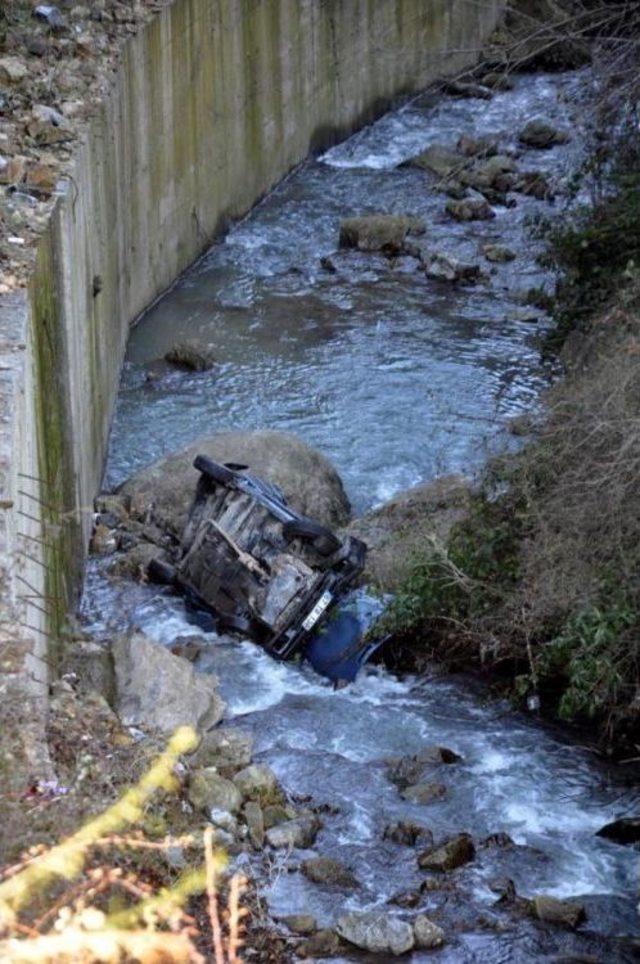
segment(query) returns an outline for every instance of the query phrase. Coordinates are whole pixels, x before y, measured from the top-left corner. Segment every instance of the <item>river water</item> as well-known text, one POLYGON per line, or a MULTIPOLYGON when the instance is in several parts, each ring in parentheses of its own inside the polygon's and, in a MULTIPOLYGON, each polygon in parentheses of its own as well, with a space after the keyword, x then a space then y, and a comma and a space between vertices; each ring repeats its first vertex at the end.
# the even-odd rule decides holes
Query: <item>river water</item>
MULTIPOLYGON (((425 98, 391 114, 292 174, 179 281, 133 330, 112 434, 106 488, 117 485, 139 468, 201 435, 227 429, 274 428, 296 432, 331 458, 344 480, 356 513, 368 510, 400 489, 449 471, 474 472, 494 449, 514 443, 504 427, 510 418, 535 409, 548 375, 539 364, 539 342, 547 321, 539 310, 522 307, 521 292, 550 282, 536 261, 540 246, 528 233, 531 218, 556 210, 546 203, 520 197, 516 209, 496 208, 495 220, 461 225, 448 219, 433 177, 399 164, 432 143, 454 143, 459 135, 502 131, 504 145, 514 147, 517 128, 536 114, 573 128, 586 75, 520 76, 515 89, 485 101, 425 98), (498 266, 486 285, 452 287, 428 281, 413 260, 351 254, 335 257, 336 273, 324 271, 319 258, 335 252, 340 217, 378 211, 419 215, 426 221, 428 247, 478 262, 481 245, 494 240, 517 251, 516 261, 498 266), (194 375, 170 370, 160 359, 171 345, 188 336, 211 344, 220 362, 212 372, 194 375)), ((257 757, 272 766, 289 792, 339 809, 327 815, 314 851, 340 857, 357 875, 362 887, 346 894, 313 884, 295 870, 302 854, 273 857, 266 870, 263 857, 247 858, 265 881, 265 896, 274 914, 310 912, 328 926, 343 908, 378 907, 424 880, 412 849, 381 839, 386 823, 412 818, 429 826, 437 839, 464 829, 478 841, 501 830, 516 842, 512 848, 479 848, 477 859, 456 875, 457 887, 424 893, 419 909, 440 916, 450 940, 438 959, 446 962, 558 960, 586 952, 605 962, 632 959, 617 937, 634 932, 635 852, 593 836, 598 827, 629 809, 634 799, 622 772, 603 767, 591 753, 503 704, 490 701, 471 680, 397 678, 379 667, 368 667, 356 683, 338 692, 306 666, 276 663, 252 643, 218 643, 211 637, 197 668, 218 674, 230 717, 255 733, 257 757), (544 928, 494 908, 493 879, 511 877, 520 894, 584 895, 590 919, 579 935, 544 928), (426 807, 407 804, 387 777, 384 759, 436 743, 450 747, 464 758, 435 776, 448 787, 447 797, 426 807)), ((135 624, 163 643, 194 629, 186 621, 181 601, 154 587, 108 581, 101 561, 91 561, 81 610, 86 625, 101 637, 135 624)), ((548 152, 529 152, 519 163, 567 181, 581 154, 578 137, 548 152)), ((430 956, 414 951, 412 961, 430 956)))

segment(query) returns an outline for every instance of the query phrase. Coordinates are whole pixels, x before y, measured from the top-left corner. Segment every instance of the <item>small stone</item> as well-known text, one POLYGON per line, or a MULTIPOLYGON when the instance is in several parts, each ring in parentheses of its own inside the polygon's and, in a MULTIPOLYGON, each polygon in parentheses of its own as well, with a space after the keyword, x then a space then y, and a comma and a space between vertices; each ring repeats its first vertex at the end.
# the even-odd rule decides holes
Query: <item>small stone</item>
POLYGON ((96 48, 93 36, 90 32, 84 32, 77 35, 75 39, 76 43, 76 52, 82 57, 92 57, 96 52, 96 48))
POLYGON ((490 89, 482 84, 457 81, 452 81, 445 84, 444 90, 447 95, 458 97, 488 100, 492 99, 492 93, 490 89))
POLYGON ((239 811, 242 804, 242 796, 234 783, 220 776, 215 768, 204 768, 194 772, 191 776, 187 795, 189 800, 195 808, 208 813, 212 810, 221 810, 233 813, 239 811))
POLYGON ((419 824, 408 821, 399 821, 399 822, 387 825, 383 833, 383 839, 387 839, 399 844, 409 846, 415 846, 418 842, 426 846, 433 844, 433 839, 431 831, 427 828, 419 824))
POLYGON ((0 58, 0 82, 7 84, 19 84, 28 74, 28 69, 23 61, 16 57, 10 56, 0 58))
POLYGON ((377 910, 366 912, 354 912, 346 914, 339 918, 336 928, 338 934, 352 944, 373 954, 390 954, 398 956, 412 950, 415 942, 413 929, 410 924, 396 917, 386 915, 377 910))
POLYGON ((488 836, 481 842, 480 846, 484 848, 495 848, 506 849, 515 846, 513 839, 506 832, 497 832, 488 836))
POLYGON ((420 750, 415 756, 416 761, 423 764, 430 763, 443 763, 449 765, 462 761, 462 757, 454 751, 448 748, 435 745, 427 745, 420 750))
POLYGON ((323 856, 305 860, 302 864, 302 871, 308 879, 315 883, 342 888, 352 889, 360 886, 359 882, 352 872, 339 861, 332 858, 323 856))
POLYGON ((416 947, 424 949, 432 949, 441 946, 445 940, 445 934, 442 928, 435 924, 425 914, 420 914, 413 922, 414 935, 416 947))
POLYGON ((409 802, 417 804, 429 804, 441 799, 446 795, 447 789, 443 784, 435 782, 425 782, 408 787, 402 791, 401 796, 409 802))
POLYGON ((291 820, 295 819, 296 816, 294 808, 284 806, 279 804, 271 804, 264 807, 263 811, 264 817, 265 828, 269 829, 276 826, 291 820))
POLYGON ((268 843, 275 848, 286 848, 291 849, 296 848, 307 849, 313 845, 322 822, 313 815, 306 815, 276 826, 267 830, 265 836, 268 843))
POLYGON ((339 244, 341 248, 354 248, 366 252, 380 251, 391 254, 403 253, 407 237, 424 233, 424 224, 420 219, 409 216, 378 214, 344 219, 340 226, 339 244))
POLYGON ((117 548, 117 540, 113 532, 106 526, 99 524, 95 527, 91 540, 90 551, 96 555, 106 555, 114 553, 117 548))
POLYGON ((586 918, 584 906, 578 902, 560 899, 544 895, 539 895, 533 899, 533 905, 535 916, 544 922, 562 925, 574 929, 586 918))
POLYGON ((40 161, 29 165, 26 174, 26 182, 29 187, 36 187, 47 192, 51 192, 55 189, 59 175, 59 171, 57 165, 40 161))
POLYGON ((462 156, 450 148, 442 145, 434 144, 408 162, 411 166, 415 166, 428 171, 442 178, 457 177, 464 168, 468 167, 470 162, 467 157, 462 156))
POLYGON ((552 201, 554 198, 554 192, 546 176, 540 172, 536 171, 525 171, 519 173, 513 184, 513 190, 526 196, 530 196, 543 201, 552 201))
POLYGON ((275 796, 281 796, 277 778, 273 771, 267 766, 263 764, 254 764, 246 767, 238 772, 233 779, 235 785, 245 799, 257 799, 261 800, 275 796))
POLYGON ((456 836, 436 847, 428 849, 418 857, 418 863, 421 868, 435 872, 446 872, 457 868, 473 860, 475 854, 475 850, 471 836, 464 833, 456 836))
POLYGON ((22 155, 15 155, 6 159, 6 163, 0 173, 0 183, 7 184, 19 184, 23 179, 26 172, 28 162, 28 158, 22 155))
POLYGON ((558 129, 553 125, 541 119, 537 118, 527 123, 523 129, 519 132, 518 137, 519 141, 525 146, 540 150, 549 149, 554 146, 567 143, 570 139, 568 132, 558 129))
POLYGON ((516 256, 514 252, 508 247, 496 244, 490 244, 483 246, 482 251, 487 260, 493 263, 506 263, 514 260, 516 256))
POLYGON ((48 44, 45 38, 38 36, 33 36, 28 39, 27 44, 27 52, 35 56, 41 57, 45 55, 48 49, 48 44))
POLYGON ((474 137, 467 135, 462 135, 459 139, 456 146, 458 152, 468 157, 488 158, 497 154, 499 149, 499 142, 497 137, 491 135, 487 135, 479 137, 474 137))
POLYGON ((261 850, 264 844, 265 834, 264 819, 262 810, 259 804, 253 801, 249 801, 243 806, 243 811, 249 832, 250 839, 253 845, 256 850, 261 850))
POLYGON ((338 935, 333 931, 329 929, 321 929, 296 949, 296 956, 303 958, 323 959, 326 958, 335 957, 341 954, 343 950, 343 944, 338 935))
POLYGON ((317 929, 317 922, 315 917, 309 914, 295 914, 280 918, 280 921, 285 924, 289 930, 298 935, 306 936, 314 933, 317 929))
POLYGON ((482 278, 479 265, 459 261, 453 257, 444 253, 437 253, 430 258, 425 270, 426 276, 433 280, 452 282, 468 282, 473 283, 482 278))
POLYGON ((215 366, 217 360, 210 347, 191 340, 175 344, 164 356, 166 362, 196 372, 203 372, 209 370, 215 366))
MULTIPOLYGON (((194 663, 202 651, 203 647, 203 641, 202 637, 196 636, 184 636, 177 637, 171 646, 170 651, 175 655, 188 660, 190 662, 194 663)), ((208 761, 198 761, 204 766, 213 765, 208 761)))
POLYGON ((230 811, 214 807, 209 810, 209 818, 214 827, 223 830, 232 837, 238 836, 238 823, 236 818, 230 811))
POLYGON ((58 7, 51 5, 37 5, 33 11, 33 16, 37 19, 41 20, 46 23, 55 32, 60 32, 66 29, 66 23, 58 7))
POLYGON ((489 220, 495 218, 495 213, 486 199, 474 198, 467 198, 460 200, 456 200, 452 199, 447 202, 445 209, 455 220, 462 222, 467 222, 477 220, 489 220))
POLYGON ((481 79, 482 84, 492 90, 501 92, 506 91, 510 91, 515 87, 514 82, 511 77, 504 73, 490 72, 483 75, 481 79))
POLYGON ((194 765, 221 768, 246 767, 250 763, 253 745, 253 739, 250 733, 239 728, 226 726, 216 728, 205 733, 193 758, 194 765))

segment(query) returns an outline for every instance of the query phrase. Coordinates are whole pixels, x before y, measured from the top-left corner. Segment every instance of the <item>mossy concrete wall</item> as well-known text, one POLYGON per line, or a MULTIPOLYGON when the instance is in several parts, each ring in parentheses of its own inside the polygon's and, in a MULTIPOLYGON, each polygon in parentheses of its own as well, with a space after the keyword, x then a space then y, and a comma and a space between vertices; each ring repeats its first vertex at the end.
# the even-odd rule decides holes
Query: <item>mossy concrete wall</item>
POLYGON ((5 620, 16 619, 34 639, 36 658, 55 662, 55 638, 65 611, 77 588, 91 522, 91 503, 100 485, 114 404, 129 325, 230 222, 241 215, 312 150, 326 147, 440 75, 451 74, 471 62, 502 12, 501 0, 176 0, 127 43, 109 96, 96 109, 90 128, 78 148, 70 176, 63 182, 47 234, 43 237, 28 296, 0 304, 1 322, 10 318, 22 348, 8 347, 11 385, 3 388, 7 414, 4 495, 5 620))

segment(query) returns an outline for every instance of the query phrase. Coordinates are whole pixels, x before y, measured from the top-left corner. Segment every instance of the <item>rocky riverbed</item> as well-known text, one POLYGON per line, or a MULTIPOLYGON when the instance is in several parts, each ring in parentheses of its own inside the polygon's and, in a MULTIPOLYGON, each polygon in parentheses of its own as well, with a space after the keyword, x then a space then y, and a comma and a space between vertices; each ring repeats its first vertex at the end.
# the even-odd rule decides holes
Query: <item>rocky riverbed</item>
POLYGON ((205 633, 189 623, 181 600, 144 582, 145 564, 152 555, 174 552, 189 496, 191 451, 156 462, 205 435, 212 454, 254 445, 248 462, 280 483, 301 508, 333 525, 348 524, 350 504, 358 518, 349 524, 373 545, 368 580, 391 590, 416 541, 439 536, 465 509, 469 478, 493 448, 518 444, 508 426, 535 407, 549 374, 539 364, 539 334, 546 327, 543 292, 550 280, 536 260, 540 249, 528 232, 532 217, 558 209, 581 148, 577 118, 584 75, 518 77, 513 90, 477 96, 424 97, 298 170, 206 256, 133 332, 111 447, 107 486, 124 487, 102 498, 82 610, 89 664, 100 663, 100 643, 116 638, 114 698, 129 726, 142 735, 146 721, 168 729, 186 709, 206 734, 196 756, 185 762, 184 801, 196 820, 211 819, 238 864, 258 880, 272 920, 299 956, 346 959, 360 953, 453 961, 632 960, 634 851, 595 833, 634 804, 624 772, 603 766, 593 754, 487 696, 471 679, 398 677, 372 666, 352 686, 336 692, 303 664, 278 664, 251 643, 205 633))

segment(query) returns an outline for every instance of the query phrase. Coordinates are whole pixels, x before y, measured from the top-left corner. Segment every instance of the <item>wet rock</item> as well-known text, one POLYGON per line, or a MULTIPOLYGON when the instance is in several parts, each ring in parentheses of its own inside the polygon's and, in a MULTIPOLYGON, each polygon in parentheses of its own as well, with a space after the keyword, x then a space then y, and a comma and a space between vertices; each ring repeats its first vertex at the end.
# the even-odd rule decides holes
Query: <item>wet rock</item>
POLYGON ((530 196, 540 200, 552 201, 554 198, 554 192, 548 180, 544 174, 536 171, 525 171, 519 173, 513 183, 513 190, 526 196, 530 196))
POLYGON ((415 946, 422 949, 431 949, 442 946, 445 940, 445 934, 442 928, 433 922, 425 914, 420 914, 416 918, 413 923, 415 946))
POLYGON ((90 552, 95 555, 108 555, 115 552, 118 545, 116 537, 112 530, 105 525, 99 524, 95 526, 91 539, 90 546, 90 552))
POLYGON ((344 944, 337 933, 329 929, 323 929, 318 931, 309 939, 296 949, 297 957, 319 959, 334 957, 341 955, 344 949, 344 944))
POLYGON ((313 845, 322 822, 314 815, 305 815, 270 828, 265 833, 266 840, 273 848, 286 848, 291 849, 295 848, 306 849, 313 845))
POLYGON ((446 795, 447 789, 445 785, 435 782, 425 782, 407 787, 401 794, 402 798, 412 803, 426 805, 441 799, 446 795))
POLYGON ((262 810, 259 804, 253 801, 249 801, 244 805, 243 810, 249 833, 250 839, 255 849, 259 850, 263 847, 265 836, 264 818, 262 810))
POLYGON ((497 244, 490 244, 483 246, 482 251, 487 260, 493 263, 506 263, 515 259, 516 255, 511 249, 505 246, 497 244))
POLYGON ((296 815, 293 808, 284 806, 279 804, 271 804, 264 807, 264 818, 265 828, 268 829, 294 819, 296 815))
POLYGON ((467 222, 477 220, 489 220, 495 218, 495 213, 486 199, 472 198, 466 198, 461 200, 456 200, 452 199, 448 201, 445 207, 448 214, 456 220, 462 222, 467 222))
POLYGON ((466 135, 462 135, 459 139, 456 146, 459 153, 471 158, 488 158, 498 154, 499 146, 499 141, 496 135, 487 135, 476 137, 466 135))
POLYGON ((116 680, 116 708, 124 724, 154 728, 164 732, 172 732, 181 725, 189 725, 198 730, 205 730, 215 725, 222 717, 225 706, 218 693, 217 678, 212 675, 196 674, 191 664, 169 652, 165 647, 152 641, 139 631, 131 635, 119 637, 112 649, 116 680))
POLYGON ((521 144, 528 147, 536 149, 549 149, 554 146, 567 143, 570 139, 568 132, 561 130, 550 123, 540 118, 536 118, 528 122, 518 133, 518 138, 521 144))
POLYGON ((419 824, 409 821, 399 821, 386 826, 383 833, 383 839, 387 839, 399 844, 410 846, 414 846, 419 843, 425 846, 430 846, 433 842, 433 837, 431 831, 427 828, 419 824))
POLYGON ((337 273, 337 268, 332 258, 328 256, 324 256, 320 258, 320 266, 326 271, 333 274, 337 273))
MULTIPOLYGON (((433 280, 446 281, 451 283, 462 282, 474 283, 481 278, 481 274, 479 265, 460 261, 453 257, 444 253, 437 253, 432 255, 425 269, 426 276, 433 280)), ((465 204, 467 201, 455 202, 448 203, 459 204, 465 204)), ((487 204, 483 201, 478 203, 487 204)))
POLYGON ((321 856, 303 861, 302 870, 305 876, 314 883, 347 889, 355 888, 360 886, 359 882, 351 870, 336 859, 321 856))
POLYGON ((535 916, 542 921, 560 925, 574 929, 586 918, 584 906, 580 903, 544 895, 539 895, 533 899, 533 908, 535 916))
POLYGON ((487 849, 504 849, 516 846, 513 840, 506 832, 497 832, 488 836, 481 841, 480 847, 487 849))
POLYGON ((428 171, 442 178, 450 178, 455 177, 470 163, 469 159, 459 154, 454 150, 446 146, 434 144, 408 162, 411 166, 415 166, 428 171))
POLYGON ((114 578, 126 578, 141 582, 146 582, 148 567, 152 559, 163 558, 164 554, 160 552, 155 544, 145 542, 141 542, 126 552, 118 555, 110 565, 108 571, 109 575, 114 578))
POLYGON ((232 837, 238 836, 238 823, 237 819, 231 811, 220 808, 214 807, 208 811, 209 818, 213 826, 224 831, 232 837))
POLYGON ((251 761, 253 745, 253 738, 250 733, 234 727, 218 727, 205 733, 192 759, 193 764, 198 766, 215 767, 221 769, 246 767, 251 761))
POLYGON ((407 909, 413 909, 423 900, 423 892, 419 889, 418 890, 414 890, 402 892, 390 898, 387 903, 407 909))
POLYGON ((309 914, 293 914, 278 919, 291 931, 296 934, 303 936, 313 934, 317 929, 317 922, 315 917, 309 914))
POLYGON ((203 638, 200 636, 180 636, 175 639, 170 648, 170 650, 173 654, 188 660, 191 663, 195 662, 203 650, 203 638))
POLYGON ((242 797, 236 786, 229 780, 221 776, 215 768, 204 768, 194 772, 191 776, 187 793, 187 797, 195 808, 208 814, 212 810, 219 810, 234 813, 238 812, 242 804, 242 797))
POLYGON ((215 366, 217 360, 210 347, 193 340, 188 340, 174 345, 164 356, 165 361, 175 366, 197 372, 203 372, 209 370, 215 366))
POLYGON ((493 95, 490 89, 482 84, 469 82, 456 81, 452 81, 445 84, 444 91, 448 95, 462 98, 491 100, 493 95))
POLYGON ((424 764, 414 755, 408 755, 391 761, 390 769, 387 774, 389 780, 393 783, 400 789, 404 789, 409 786, 418 783, 425 770, 424 764))
POLYGON ((488 72, 481 77, 481 84, 491 90, 503 92, 512 90, 515 85, 511 77, 505 73, 497 72, 488 72))
POLYGON ((7 85, 18 84, 28 76, 28 69, 25 63, 17 57, 13 56, 0 57, 0 82, 7 85))
POLYGON ((263 764, 254 764, 246 767, 238 772, 233 779, 236 786, 245 799, 262 800, 276 802, 273 798, 281 798, 281 793, 276 775, 269 767, 263 764))
POLYGON ((247 432, 228 432, 202 438, 187 448, 157 461, 134 476, 119 489, 120 495, 135 499, 139 509, 153 516, 157 525, 179 538, 183 531, 199 475, 192 465, 195 455, 202 453, 219 462, 234 462, 248 465, 252 472, 279 486, 292 507, 304 515, 330 527, 345 525, 350 515, 350 506, 340 478, 330 462, 321 454, 291 434, 264 430, 247 432))
POLYGON ((460 476, 449 475, 398 494, 385 504, 353 522, 347 531, 366 542, 369 548, 363 581, 385 592, 397 592, 410 567, 410 561, 417 551, 424 552, 426 547, 444 544, 453 525, 464 518, 470 506, 471 485, 460 476))
POLYGON ((33 17, 46 23, 49 28, 56 32, 63 32, 66 28, 66 22, 57 6, 45 4, 36 6, 33 11, 33 17))
POLYGON ((462 761, 462 757, 454 751, 445 747, 434 745, 427 745, 420 750, 414 757, 418 762, 423 764, 430 763, 443 763, 449 765, 462 761))
POLYGON ((384 914, 378 911, 354 912, 346 914, 339 918, 336 927, 337 933, 350 943, 373 954, 390 954, 398 956, 411 950, 415 943, 414 933, 410 924, 398 918, 384 914))
POLYGON ((621 844, 635 844, 640 843, 640 817, 629 817, 627 818, 621 818, 605 825, 597 832, 597 836, 603 837, 616 843, 621 844))
POLYGON ((369 252, 378 251, 396 254, 403 252, 408 237, 424 233, 424 224, 420 219, 408 216, 390 215, 371 215, 367 216, 349 218, 342 221, 340 227, 339 245, 343 248, 356 248, 361 251, 369 252))
POLYGON ((429 848, 418 857, 418 863, 421 868, 435 872, 446 872, 457 868, 473 860, 475 854, 475 850, 472 839, 469 834, 463 833, 453 837, 437 847, 429 848))
POLYGON ((499 896, 495 904, 511 904, 515 902, 517 898, 517 894, 514 882, 509 878, 501 877, 492 879, 488 883, 490 890, 499 896))

